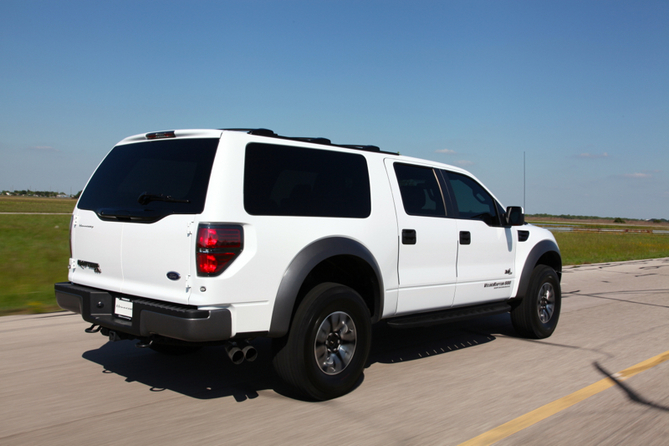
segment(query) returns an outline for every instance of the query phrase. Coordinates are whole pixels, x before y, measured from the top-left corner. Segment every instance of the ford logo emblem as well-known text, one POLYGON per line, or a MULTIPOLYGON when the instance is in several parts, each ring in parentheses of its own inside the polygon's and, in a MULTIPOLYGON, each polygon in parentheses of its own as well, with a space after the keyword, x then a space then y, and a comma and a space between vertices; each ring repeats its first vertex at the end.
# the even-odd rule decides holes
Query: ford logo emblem
POLYGON ((173 281, 176 281, 180 279, 181 277, 179 273, 172 271, 167 273, 167 278, 173 281))

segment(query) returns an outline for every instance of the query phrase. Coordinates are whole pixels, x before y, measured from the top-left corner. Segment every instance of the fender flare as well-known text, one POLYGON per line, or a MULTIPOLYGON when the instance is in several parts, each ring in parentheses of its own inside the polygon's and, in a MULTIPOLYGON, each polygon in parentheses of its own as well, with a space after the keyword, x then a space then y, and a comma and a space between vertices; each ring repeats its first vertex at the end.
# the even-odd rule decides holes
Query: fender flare
POLYGON ((376 276, 378 290, 374 298, 374 304, 377 310, 371 321, 375 323, 382 311, 383 297, 383 280, 379 266, 371 252, 359 242, 345 237, 332 237, 315 241, 301 250, 293 259, 285 272, 277 292, 271 319, 269 337, 281 337, 288 333, 296 300, 301 287, 308 275, 318 264, 331 257, 342 255, 349 255, 357 257, 366 262, 371 268, 376 276))
POLYGON ((556 255, 552 256, 553 262, 544 262, 549 266, 553 267, 558 275, 558 278, 561 279, 562 269, 562 262, 559 248, 555 242, 551 240, 543 240, 535 245, 526 257, 520 279, 518 288, 515 299, 519 299, 524 297, 529 286, 531 274, 541 258, 548 253, 553 253, 556 255))

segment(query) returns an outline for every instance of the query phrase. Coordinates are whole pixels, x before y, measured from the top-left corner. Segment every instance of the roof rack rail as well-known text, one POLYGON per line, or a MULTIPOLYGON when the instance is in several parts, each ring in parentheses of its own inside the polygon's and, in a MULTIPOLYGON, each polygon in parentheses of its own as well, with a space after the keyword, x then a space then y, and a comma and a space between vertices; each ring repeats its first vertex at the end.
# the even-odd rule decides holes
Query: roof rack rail
POLYGON ((248 128, 226 128, 221 130, 233 131, 237 131, 244 132, 249 134, 263 136, 272 137, 276 137, 280 136, 269 129, 263 128, 254 128, 256 129, 248 128))
POLYGON ((332 145, 332 144, 331 140, 326 138, 320 137, 280 137, 283 138, 293 140, 308 142, 316 143, 317 144, 332 145))
POLYGON ((374 152, 379 152, 398 155, 397 153, 391 152, 383 152, 378 146, 372 145, 340 144, 333 144, 330 139, 321 137, 290 137, 278 135, 274 131, 264 128, 258 128, 254 129, 248 128, 228 128, 220 130, 239 131, 254 135, 277 138, 281 139, 313 143, 317 144, 328 145, 345 148, 374 152))
POLYGON ((381 152, 381 150, 378 146, 372 145, 355 145, 345 144, 341 144, 337 146, 348 148, 367 151, 377 152, 381 152))
POLYGON ((331 140, 321 137, 292 137, 282 136, 277 134, 270 129, 262 128, 253 129, 241 128, 228 128, 220 130, 237 131, 241 131, 253 135, 278 138, 292 140, 315 143, 319 144, 332 145, 331 140))

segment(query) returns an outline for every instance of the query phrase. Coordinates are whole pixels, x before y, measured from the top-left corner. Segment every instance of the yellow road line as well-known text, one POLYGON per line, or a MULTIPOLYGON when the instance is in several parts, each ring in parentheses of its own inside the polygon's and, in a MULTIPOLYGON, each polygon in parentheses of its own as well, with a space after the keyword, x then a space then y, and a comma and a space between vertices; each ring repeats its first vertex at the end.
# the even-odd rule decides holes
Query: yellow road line
POLYGON ((615 385, 617 381, 622 381, 651 368, 669 359, 669 351, 668 351, 644 361, 597 382, 566 396, 525 414, 465 442, 458 446, 485 446, 490 445, 539 422, 594 395, 615 385))

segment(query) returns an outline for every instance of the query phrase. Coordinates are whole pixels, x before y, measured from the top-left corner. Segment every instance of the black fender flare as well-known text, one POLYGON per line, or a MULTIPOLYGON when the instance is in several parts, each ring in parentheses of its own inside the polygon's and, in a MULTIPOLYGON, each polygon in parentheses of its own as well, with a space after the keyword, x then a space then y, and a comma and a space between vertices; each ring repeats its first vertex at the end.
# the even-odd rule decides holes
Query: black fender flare
POLYGON ((562 271, 562 262, 559 247, 553 240, 543 240, 534 246, 526 258, 521 275, 517 292, 515 298, 519 299, 524 297, 529 286, 531 274, 541 258, 548 253, 554 253, 551 257, 552 262, 542 262, 555 269, 559 279, 561 279, 562 271))
POLYGON ((359 242, 345 237, 331 237, 315 241, 304 248, 295 256, 286 270, 278 289, 273 309, 269 333, 269 337, 281 337, 288 333, 296 299, 302 285, 309 274, 315 267, 328 258, 341 255, 350 255, 360 258, 368 264, 376 275, 378 291, 375 295, 374 305, 377 310, 373 316, 372 322, 376 322, 380 317, 383 306, 383 280, 379 266, 371 252, 359 242))

